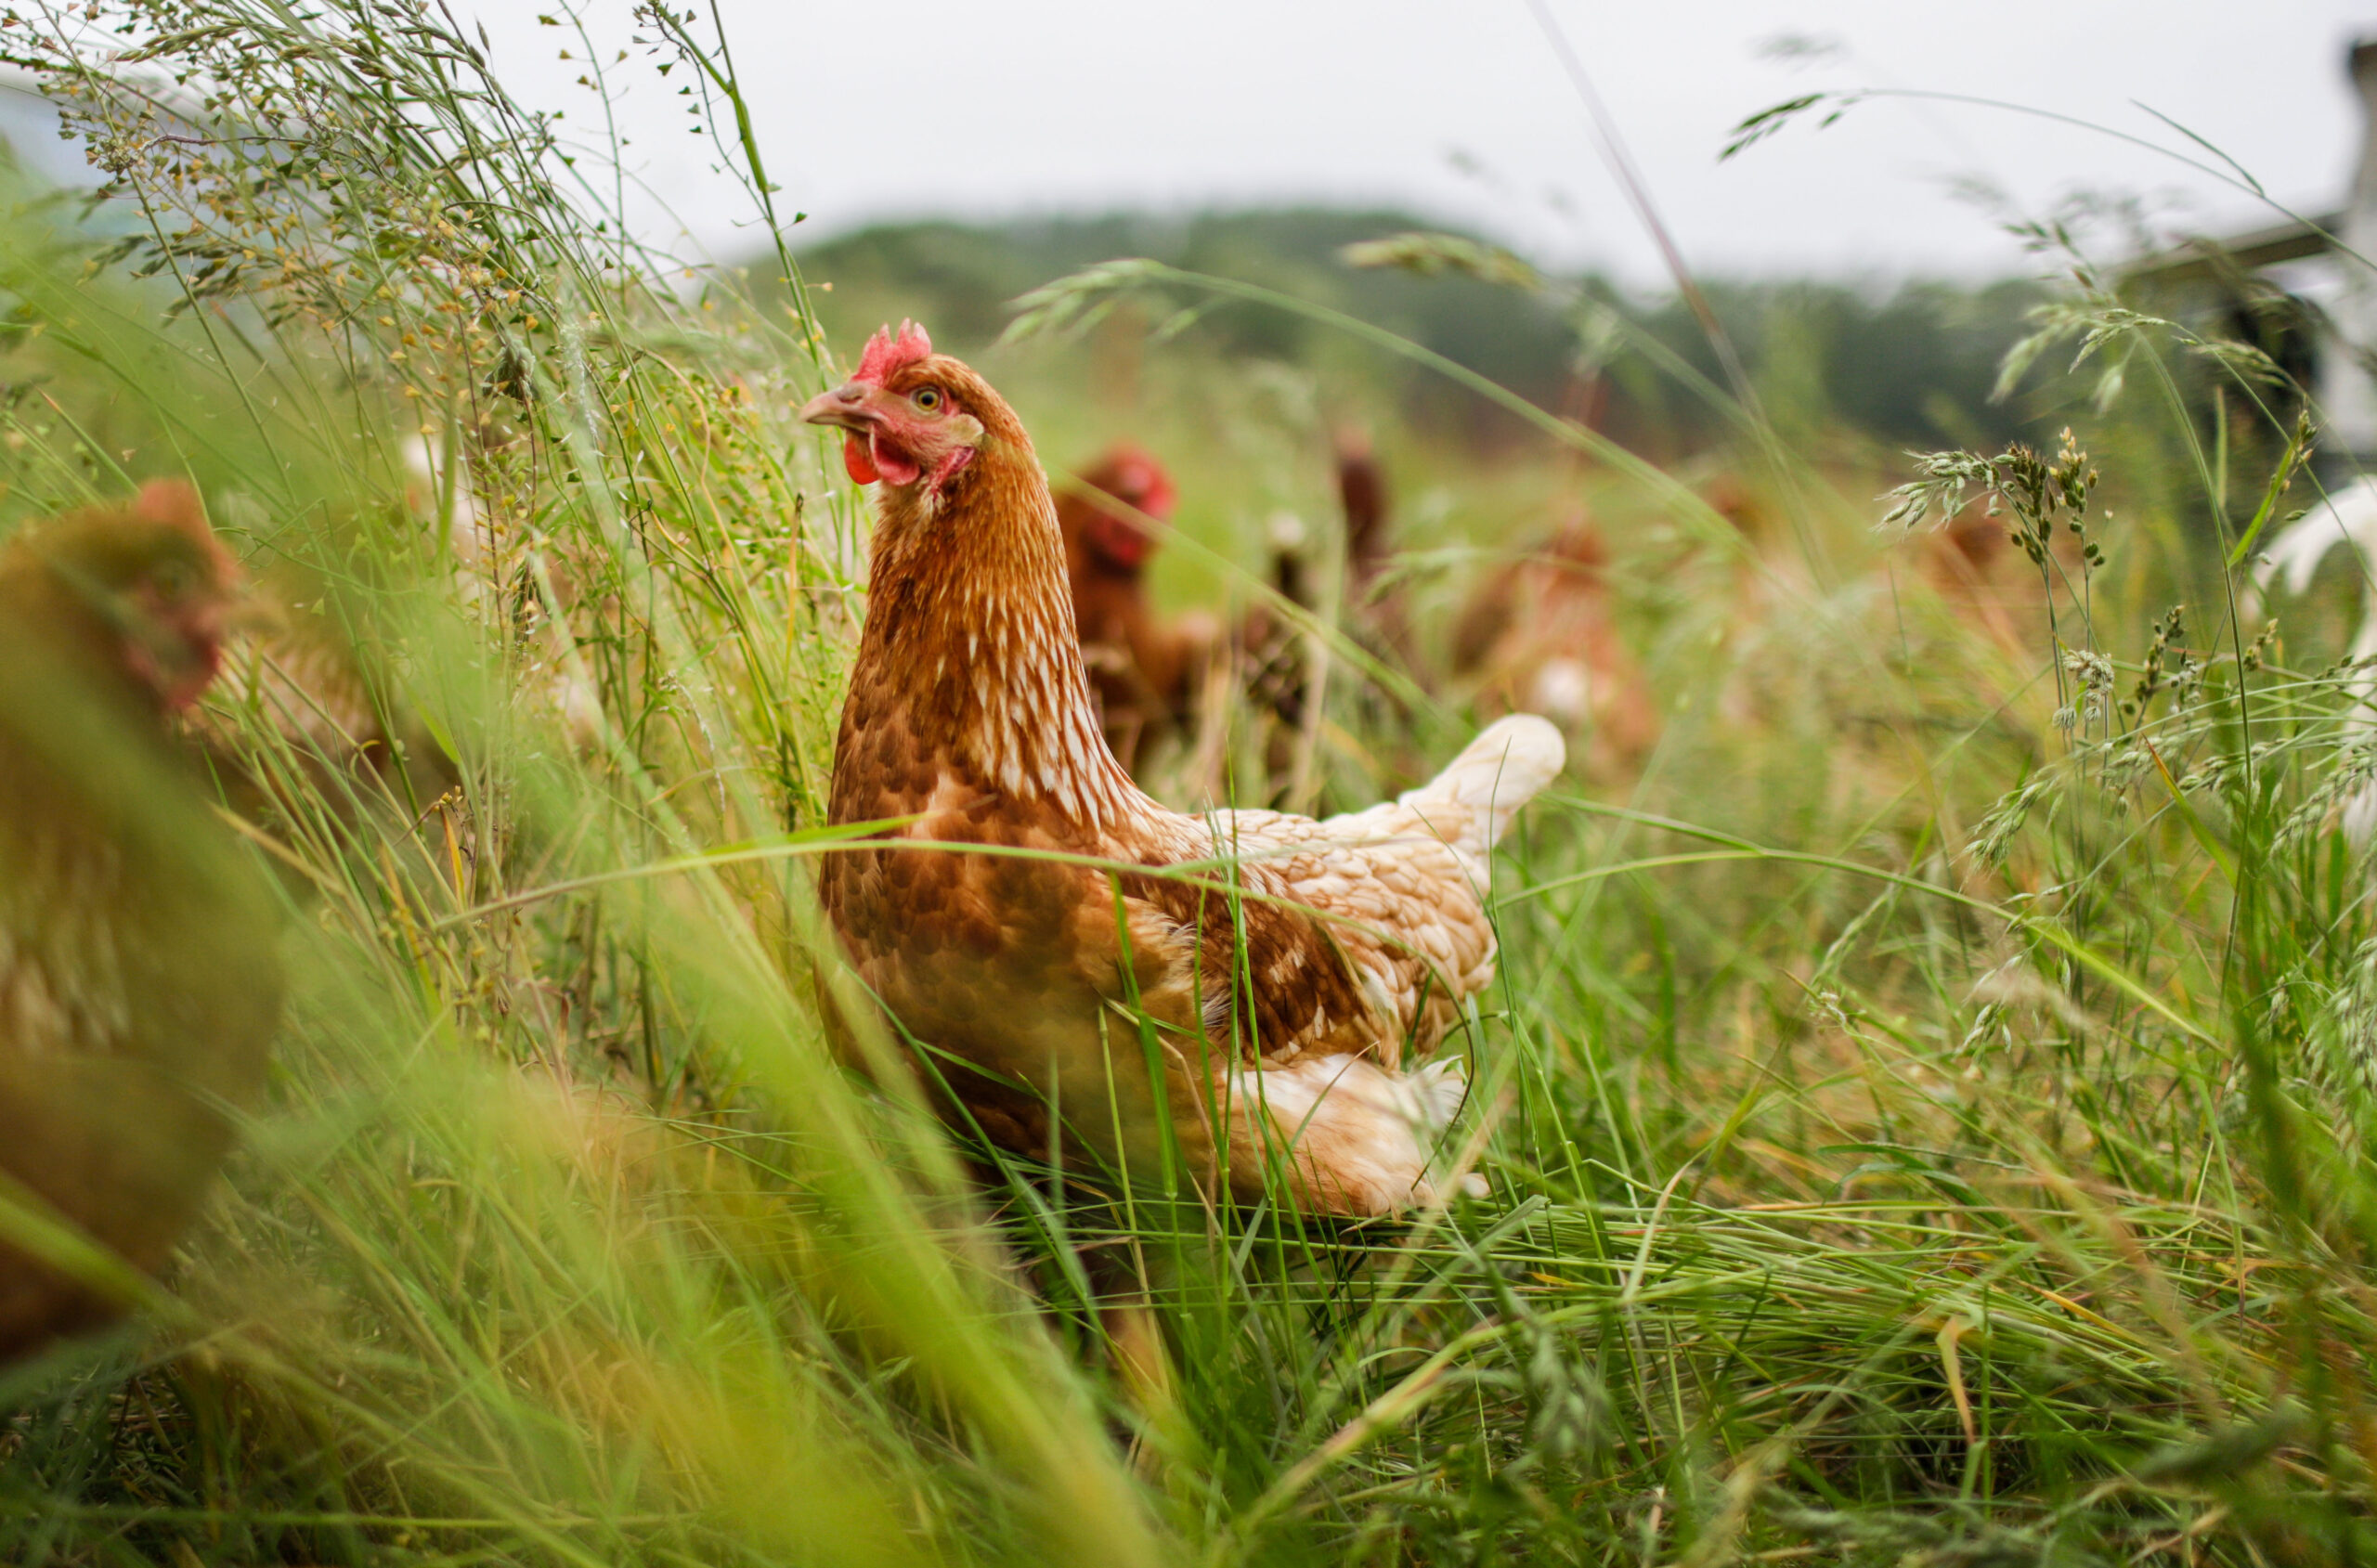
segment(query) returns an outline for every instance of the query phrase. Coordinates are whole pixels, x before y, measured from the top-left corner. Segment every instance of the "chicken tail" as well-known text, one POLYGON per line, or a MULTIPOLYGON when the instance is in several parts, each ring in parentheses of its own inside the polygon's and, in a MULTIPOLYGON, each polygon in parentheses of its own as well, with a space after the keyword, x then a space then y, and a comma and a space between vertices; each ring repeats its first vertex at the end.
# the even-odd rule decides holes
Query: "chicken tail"
POLYGON ((1466 809, 1466 819, 1451 840, 1454 848, 1474 857, 1488 853, 1505 833, 1515 814, 1560 772, 1565 761, 1565 745, 1558 727, 1540 716, 1519 714, 1502 718, 1486 729, 1435 778, 1398 798, 1438 821, 1437 808, 1449 805, 1466 809))

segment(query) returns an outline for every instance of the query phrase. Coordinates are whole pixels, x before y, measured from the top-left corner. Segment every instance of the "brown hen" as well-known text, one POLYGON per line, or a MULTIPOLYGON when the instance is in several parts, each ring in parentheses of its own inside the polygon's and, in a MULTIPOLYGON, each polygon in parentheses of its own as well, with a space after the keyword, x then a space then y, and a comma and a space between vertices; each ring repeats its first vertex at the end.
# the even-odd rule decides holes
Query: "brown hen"
POLYGON ((1145 742, 1189 723, 1196 695, 1220 637, 1217 622, 1194 614, 1168 620, 1158 616, 1146 594, 1145 571, 1158 541, 1148 524, 1168 521, 1176 497, 1170 477, 1150 455, 1128 445, 1115 447, 1058 496, 1056 504, 1078 636, 1106 739, 1126 769, 1134 769, 1145 742))
POLYGON ((1454 671, 1477 679, 1479 704, 1488 711, 1522 708, 1544 713, 1585 742, 1588 768, 1603 777, 1623 773, 1636 767, 1658 736, 1658 709, 1617 624, 1606 576, 1607 546, 1591 521, 1578 516, 1534 552, 1508 564, 1481 582, 1454 628, 1452 657, 1454 671))
POLYGON ((1346 428, 1334 438, 1337 486, 1344 518, 1346 580, 1344 601, 1349 621, 1387 661, 1425 682, 1428 675, 1414 631, 1409 592, 1395 568, 1395 546, 1390 489, 1384 469, 1366 434, 1346 428))
POLYGON ((395 693, 383 667, 379 641, 353 622, 338 596, 317 576, 290 567, 265 574, 253 597, 270 612, 226 644, 221 673, 204 705, 191 709, 187 724, 233 808, 251 819, 298 818, 317 805, 351 823, 374 804, 385 803, 411 821, 459 782, 458 771, 418 716, 395 693))
POLYGON ((1057 509, 1024 427, 983 379, 906 326, 871 340, 856 375, 802 409, 809 421, 843 427, 851 476, 879 485, 867 616, 838 740, 829 814, 836 824, 909 818, 867 846, 827 857, 819 891, 859 975, 903 1029, 926 1045, 970 1119, 1007 1147, 1157 1168, 1169 1132, 1199 1182, 1253 1198, 1277 1171, 1305 1210, 1364 1216, 1434 1199, 1433 1141, 1458 1106, 1463 1081, 1445 1067, 1405 1070, 1441 1042, 1493 971, 1496 942, 1484 903, 1488 852, 1515 812, 1562 765, 1558 732, 1539 718, 1509 718, 1479 737, 1436 781, 1367 811, 1319 822, 1261 810, 1175 813, 1138 790, 1102 741, 1072 625, 1057 509), (1122 869, 901 844, 967 843, 1117 862, 1122 869))
MULTIPOLYGON (((196 495, 184 485, 158 483, 126 509, 88 511, 25 529, 0 550, 0 1193, 19 1212, 49 1209, 140 1270, 156 1271, 194 1213, 231 1135, 227 1109, 258 1089, 281 994, 271 907, 263 883, 203 806, 166 724, 214 680, 240 591, 240 570, 206 525, 196 495)), ((0 1243, 0 1359, 114 1315, 122 1300, 0 1243)))

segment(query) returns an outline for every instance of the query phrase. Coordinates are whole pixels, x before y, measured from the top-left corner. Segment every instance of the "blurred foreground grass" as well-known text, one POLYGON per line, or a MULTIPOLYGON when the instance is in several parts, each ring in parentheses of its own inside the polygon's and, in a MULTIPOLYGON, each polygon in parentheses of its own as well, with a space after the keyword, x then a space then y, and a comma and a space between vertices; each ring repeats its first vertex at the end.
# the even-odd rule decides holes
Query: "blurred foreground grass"
MULTIPOLYGON (((2336 811, 2371 768, 2336 583, 2262 638, 2217 566, 2255 509, 2189 532, 2192 421, 2144 395, 2079 427, 2105 482, 2076 512, 2043 491, 2052 595, 1982 626, 1873 523, 1890 473, 1855 450, 1786 446, 1738 406, 1733 463, 1766 525, 1746 535, 1681 480, 1551 432, 1523 457, 1406 445, 1414 616, 1434 639, 1480 566, 1589 501, 1667 717, 1640 779, 1532 808, 1501 898, 1505 984, 1478 1028, 1471 1115, 1495 1196, 1431 1220, 1323 1229, 1253 1213, 1094 1207, 1013 1162, 987 1183, 898 1085, 830 1064, 816 1024, 820 945, 807 885, 864 561, 864 507, 789 410, 829 374, 802 305, 756 311, 620 237, 597 149, 554 147, 442 14, 389 0, 334 0, 309 21, 259 0, 25 14, 10 46, 45 69, 112 182, 97 217, 17 181, 1 234, 0 506, 12 523, 187 471, 227 531, 449 767, 324 768, 258 707, 218 706, 268 789, 253 840, 285 888, 295 987, 271 1100, 151 1321, 0 1376, 0 1556, 25 1562, 2351 1562, 2372 1553, 2371 1082, 2377 997, 2364 860, 2336 811), (1074 1258, 1084 1244, 1156 1256, 1173 1398, 1120 1398, 1074 1258), (2072 518, 2107 558, 2084 575, 2072 518)), ((1296 373, 1150 354, 1148 403, 1176 428, 1183 481, 1279 487, 1206 534, 1205 583, 1246 591, 1264 505, 1318 506, 1327 420, 1296 373)), ((1446 753, 1474 720, 1458 699, 1381 703, 1341 639, 1316 793, 1353 804, 1446 753)), ((645 37, 699 87, 700 122, 760 195, 723 43, 650 12, 645 37)), ((1053 460, 1095 416, 1022 398, 1053 460)), ((2184 346, 2133 328, 2141 368, 2184 346)))

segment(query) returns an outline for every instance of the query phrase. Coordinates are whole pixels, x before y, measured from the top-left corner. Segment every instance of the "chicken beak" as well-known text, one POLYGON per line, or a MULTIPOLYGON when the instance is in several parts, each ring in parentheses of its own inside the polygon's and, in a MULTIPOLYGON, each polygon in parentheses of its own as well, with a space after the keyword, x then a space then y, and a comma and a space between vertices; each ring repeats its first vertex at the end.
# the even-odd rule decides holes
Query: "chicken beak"
POLYGON ((864 382, 852 381, 812 399, 800 408, 799 417, 804 422, 865 433, 881 418, 872 403, 876 388, 864 382))

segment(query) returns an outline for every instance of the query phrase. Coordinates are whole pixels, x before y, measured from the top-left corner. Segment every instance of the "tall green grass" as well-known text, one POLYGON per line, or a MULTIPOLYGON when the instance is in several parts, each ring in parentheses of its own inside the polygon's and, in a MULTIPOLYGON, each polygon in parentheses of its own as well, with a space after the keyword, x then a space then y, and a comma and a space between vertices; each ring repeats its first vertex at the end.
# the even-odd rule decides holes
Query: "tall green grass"
MULTIPOLYGON (((1779 525, 1747 543, 1675 476, 1539 412, 1539 460, 1388 447, 1448 495, 1412 566, 1422 628, 1440 628, 1481 557, 1524 548, 1570 497, 1597 509, 1666 717, 1661 747, 1624 792, 1558 791, 1531 809, 1497 888, 1505 978, 1477 1019, 1469 1117, 1493 1198, 1441 1214, 1355 1226, 1098 1199, 1014 1159, 954 1147, 886 1055, 863 1076, 827 1059, 817 1014, 837 976, 809 894, 842 672, 863 603, 863 506, 791 409, 831 373, 787 257, 789 312, 764 313, 626 236, 609 158, 507 97, 468 29, 396 0, 204 0, 26 12, 0 38, 42 71, 111 181, 96 209, 13 182, 0 247, 7 317, 0 504, 12 523, 178 471, 409 726, 419 764, 360 779, 308 757, 262 708, 225 698, 214 719, 268 782, 250 838, 286 888, 294 990, 272 1094, 158 1313, 0 1380, 0 1557, 60 1562, 2345 1562, 2368 1555, 2372 1358, 2369 870, 2335 809, 2369 768, 2336 587, 2266 637, 2236 603, 2247 531, 2302 504, 2308 476, 2190 537, 2191 422, 2150 371, 2189 346, 2152 322, 2122 325, 2135 395, 2074 427, 2100 460, 1936 464, 2025 495, 2044 593, 2016 647, 1973 629, 1874 522, 1886 473, 1812 462, 1680 363, 1675 386, 1724 410, 1741 474, 1779 525), (1169 1392, 1126 1395, 1089 1293, 1084 1253, 1150 1256, 1169 1392)), ((1455 690, 1380 702, 1357 641, 1318 626, 1333 667, 1314 793, 1349 805, 1443 755, 1474 720, 1455 690)), ((772 225, 732 54, 694 22, 643 16, 660 60, 772 225)), ((1075 280, 1039 302, 1059 316, 1152 288, 1187 305, 1227 285, 1142 266, 1075 280)), ((1302 455, 1201 408, 1211 453, 1266 451, 1318 489, 1321 413, 1302 455)), ((1204 568, 1252 593, 1251 527, 1204 568)), ((1223 405, 1219 377, 1153 383, 1223 405)))

